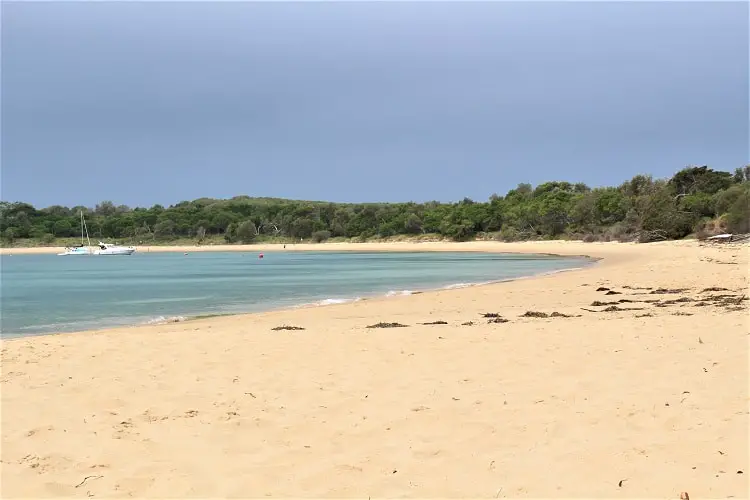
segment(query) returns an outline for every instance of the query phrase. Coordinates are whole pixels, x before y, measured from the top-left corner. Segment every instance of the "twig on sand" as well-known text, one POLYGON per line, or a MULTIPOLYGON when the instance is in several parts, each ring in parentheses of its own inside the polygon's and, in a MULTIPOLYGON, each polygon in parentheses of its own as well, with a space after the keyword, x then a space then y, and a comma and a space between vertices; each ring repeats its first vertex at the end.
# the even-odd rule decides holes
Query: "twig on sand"
POLYGON ((445 325, 449 324, 445 321, 441 320, 439 320, 435 321, 422 323, 422 325, 445 325))
POLYGON ((88 479, 98 479, 104 477, 101 475, 93 475, 91 476, 86 476, 80 483, 75 486, 76 489, 84 484, 85 484, 88 479))
POLYGON ((408 325, 401 324, 396 322, 380 322, 373 325, 370 325, 365 328, 389 328, 408 327, 408 325))

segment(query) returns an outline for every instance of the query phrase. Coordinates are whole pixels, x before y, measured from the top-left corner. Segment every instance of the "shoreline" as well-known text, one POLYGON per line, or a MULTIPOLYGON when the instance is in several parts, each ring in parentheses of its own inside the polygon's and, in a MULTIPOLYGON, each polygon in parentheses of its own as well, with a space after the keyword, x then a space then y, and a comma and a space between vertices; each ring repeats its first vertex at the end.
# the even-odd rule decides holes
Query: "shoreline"
MULTIPOLYGON (((412 290, 391 290, 383 294, 371 291, 365 292, 361 296, 336 298, 330 297, 318 300, 291 305, 262 307, 258 310, 220 313, 205 313, 162 315, 156 316, 142 322, 116 325, 106 325, 78 330, 26 333, 13 332, 0 336, 0 340, 15 341, 20 339, 77 334, 94 331, 104 333, 111 330, 132 329, 227 317, 248 316, 273 312, 282 313, 303 309, 340 306, 356 302, 392 300, 396 298, 404 298, 414 295, 429 294, 447 290, 453 290, 496 285, 522 280, 536 279, 561 273, 585 270, 601 262, 603 258, 577 254, 563 255, 552 253, 500 251, 468 249, 458 250, 440 247, 422 252, 440 252, 502 254, 537 255, 565 259, 578 259, 585 260, 580 266, 536 273, 529 275, 478 282, 454 283, 433 288, 416 287, 412 290)), ((376 252, 410 252, 419 253, 420 250, 396 249, 362 250, 345 247, 341 252, 369 251, 376 252)), ((177 250, 165 250, 165 252, 181 252, 177 250)))
MULTIPOLYGON (((146 253, 239 252, 307 252, 330 251, 353 252, 441 252, 462 251, 504 253, 518 253, 512 250, 503 250, 502 247, 533 247, 568 245, 634 245, 635 243, 609 243, 598 242, 586 243, 575 240, 551 240, 520 242, 503 242, 488 240, 478 240, 465 242, 456 242, 446 241, 442 242, 408 241, 353 243, 345 242, 303 243, 279 244, 275 243, 261 244, 194 245, 137 246, 134 255, 146 253)), ((0 247, 0 256, 27 255, 55 255, 64 251, 64 247, 22 247, 16 248, 0 247)), ((588 255, 578 254, 561 254, 554 252, 538 252, 524 251, 519 253, 532 253, 551 256, 576 256, 594 258, 588 255)))
POLYGON ((615 498, 678 498, 682 490, 697 498, 745 497, 749 467, 750 418, 748 410, 748 273, 750 247, 702 246, 693 241, 647 244, 545 243, 442 244, 450 250, 472 251, 490 246, 515 253, 587 254, 600 260, 584 268, 478 286, 317 307, 197 319, 176 323, 2 340, 2 388, 3 495, 8 497, 211 498, 371 497, 444 498, 615 498))

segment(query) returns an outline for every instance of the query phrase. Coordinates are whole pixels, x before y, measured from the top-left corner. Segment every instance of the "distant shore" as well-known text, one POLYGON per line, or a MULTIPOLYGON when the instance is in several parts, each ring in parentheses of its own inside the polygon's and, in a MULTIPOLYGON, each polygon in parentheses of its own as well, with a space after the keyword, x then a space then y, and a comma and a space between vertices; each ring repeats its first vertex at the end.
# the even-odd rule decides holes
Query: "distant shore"
MULTIPOLYGON (((460 242, 438 241, 406 241, 353 243, 353 242, 295 243, 281 244, 277 243, 209 245, 166 245, 136 246, 136 253, 172 252, 177 253, 206 252, 247 252, 304 251, 437 251, 449 252, 454 251, 543 253, 572 256, 590 256, 580 254, 580 249, 606 248, 613 245, 629 246, 636 243, 583 243, 579 241, 547 240, 543 241, 515 242, 481 241, 460 242)), ((64 247, 20 247, 16 248, 0 248, 0 255, 58 254, 64 251, 64 247)))
MULTIPOLYGON (((502 283, 333 305, 198 319, 185 322, 2 340, 3 494, 8 497, 108 496, 113 497, 393 497, 598 497, 678 498, 682 490, 699 499, 746 495, 748 421, 748 246, 707 246, 687 241, 646 244, 546 242, 396 243, 287 245, 287 250, 430 251, 478 251, 584 256, 602 259, 596 266, 502 283)), ((163 251, 274 251, 282 245, 172 248, 163 251)))

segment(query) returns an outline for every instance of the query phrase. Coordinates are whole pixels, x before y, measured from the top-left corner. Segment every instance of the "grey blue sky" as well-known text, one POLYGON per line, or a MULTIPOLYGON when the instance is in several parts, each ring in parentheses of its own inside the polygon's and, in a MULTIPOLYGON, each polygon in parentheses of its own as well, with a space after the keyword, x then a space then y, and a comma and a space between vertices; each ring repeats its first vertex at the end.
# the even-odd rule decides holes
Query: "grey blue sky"
POLYGON ((748 162, 748 3, 694 2, 551 2, 300 2, 2 2, 2 200, 38 204, 92 205, 104 199, 133 206, 165 205, 199 197, 266 196, 337 201, 449 201, 469 197, 482 201, 494 192, 502 194, 520 182, 581 181, 593 186, 618 183, 640 172, 667 177, 687 164, 704 164, 729 171, 748 162))

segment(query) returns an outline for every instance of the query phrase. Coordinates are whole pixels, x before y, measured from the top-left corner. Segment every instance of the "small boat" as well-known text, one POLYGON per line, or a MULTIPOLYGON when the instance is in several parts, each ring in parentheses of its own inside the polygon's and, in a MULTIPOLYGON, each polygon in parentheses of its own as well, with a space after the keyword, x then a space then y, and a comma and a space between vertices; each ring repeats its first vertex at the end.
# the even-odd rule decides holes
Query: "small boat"
POLYGON ((136 248, 131 246, 119 246, 114 244, 104 243, 100 241, 98 249, 94 250, 94 255, 129 255, 133 254, 136 250, 136 248))
POLYGON ((67 255, 90 255, 92 254, 89 248, 85 246, 81 245, 76 245, 78 246, 66 247, 64 252, 57 254, 62 256, 67 255))
POLYGON ((126 247, 108 243, 98 242, 98 248, 92 247, 82 210, 80 213, 81 221, 81 244, 76 246, 66 247, 64 252, 57 254, 61 256, 74 255, 132 255, 137 249, 131 246, 126 247), (86 241, 89 245, 84 245, 84 236, 86 241))
POLYGON ((81 244, 76 246, 66 247, 64 252, 57 254, 61 256, 74 255, 92 255, 90 248, 90 241, 87 229, 83 215, 83 211, 80 212, 81 228, 81 244), (88 245, 89 246, 84 245, 84 234, 88 245))

